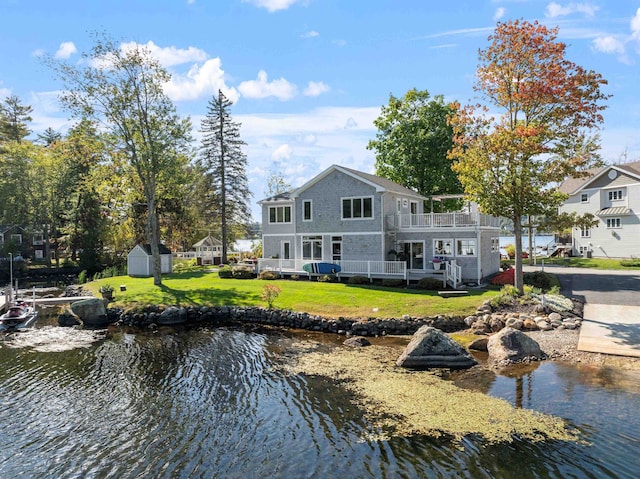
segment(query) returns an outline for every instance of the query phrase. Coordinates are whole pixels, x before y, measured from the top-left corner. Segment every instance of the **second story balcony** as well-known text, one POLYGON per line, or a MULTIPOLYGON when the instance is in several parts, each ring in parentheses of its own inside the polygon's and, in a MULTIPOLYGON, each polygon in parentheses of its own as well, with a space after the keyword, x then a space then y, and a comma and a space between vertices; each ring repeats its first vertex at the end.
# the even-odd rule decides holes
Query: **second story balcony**
POLYGON ((500 228, 500 219, 494 216, 477 213, 448 212, 450 213, 402 214, 386 215, 386 229, 410 230, 452 228, 466 228, 471 227, 496 228, 500 228))

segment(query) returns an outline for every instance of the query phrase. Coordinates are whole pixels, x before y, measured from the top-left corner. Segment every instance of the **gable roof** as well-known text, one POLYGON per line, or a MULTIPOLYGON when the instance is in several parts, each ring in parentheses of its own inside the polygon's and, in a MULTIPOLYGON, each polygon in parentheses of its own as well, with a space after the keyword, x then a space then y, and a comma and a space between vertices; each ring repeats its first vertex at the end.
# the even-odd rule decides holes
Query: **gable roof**
POLYGON ((565 180, 559 187, 560 192, 571 195, 585 188, 594 181, 613 169, 636 178, 640 181, 640 161, 617 165, 611 165, 587 170, 585 177, 574 178, 572 177, 565 180))
MULTIPOLYGON (((151 245, 149 244, 138 244, 137 246, 144 250, 146 254, 150 256, 152 255, 151 249, 151 245)), ((167 254, 171 255, 172 254, 170 250, 164 245, 162 244, 158 244, 160 254, 163 255, 167 254)))
POLYGON ((337 165, 332 165, 315 177, 291 193, 290 197, 294 198, 307 189, 320 181, 335 171, 338 171, 357 179, 374 187, 379 192, 391 192, 421 199, 426 199, 426 198, 412 190, 387 179, 352 169, 337 165))
POLYGON ((275 195, 264 199, 257 202, 257 204, 269 203, 273 202, 286 201, 290 201, 291 199, 292 194, 294 190, 290 191, 289 191, 281 193, 275 195))

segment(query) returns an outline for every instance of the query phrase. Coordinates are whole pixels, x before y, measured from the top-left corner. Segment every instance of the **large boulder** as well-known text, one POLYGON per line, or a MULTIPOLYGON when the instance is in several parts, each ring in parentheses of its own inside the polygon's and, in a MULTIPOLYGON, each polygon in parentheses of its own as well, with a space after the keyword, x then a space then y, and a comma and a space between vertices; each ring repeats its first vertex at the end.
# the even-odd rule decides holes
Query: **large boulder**
POLYGON ((80 320, 85 327, 103 327, 108 325, 108 319, 104 302, 98 298, 92 298, 73 302, 71 305, 71 310, 80 320))
POLYGON ((411 340, 397 361, 397 365, 402 367, 409 368, 423 369, 430 368, 448 368, 457 369, 468 368, 477 364, 465 349, 440 330, 426 325, 419 328, 414 334, 411 340))
POLYGON ((159 325, 174 325, 186 323, 188 319, 186 309, 172 306, 163 311, 158 317, 156 321, 159 325))
POLYGON ((507 327, 490 337, 487 345, 487 349, 489 354, 489 359, 499 363, 510 363, 525 360, 538 360, 542 358, 543 354, 538 343, 521 331, 507 327))

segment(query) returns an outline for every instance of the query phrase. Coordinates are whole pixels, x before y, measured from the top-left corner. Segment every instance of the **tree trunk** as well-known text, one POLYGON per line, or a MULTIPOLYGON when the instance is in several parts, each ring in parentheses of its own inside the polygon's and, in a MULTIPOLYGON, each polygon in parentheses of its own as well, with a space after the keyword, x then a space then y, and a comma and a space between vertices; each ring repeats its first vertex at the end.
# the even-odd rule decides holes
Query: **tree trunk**
POLYGON ((155 209, 155 202, 151 194, 147 201, 148 212, 147 225, 147 237, 149 241, 152 255, 154 286, 162 286, 161 261, 159 250, 159 244, 160 240, 159 235, 157 213, 155 209))
POLYGON ((529 254, 528 261, 529 265, 533 265, 533 235, 532 237, 533 231, 532 219, 530 215, 529 217, 528 226, 528 234, 529 250, 529 254))
POLYGON ((520 215, 516 215, 513 219, 514 226, 515 246, 515 268, 514 285, 522 295, 523 291, 523 276, 522 253, 522 224, 520 215))

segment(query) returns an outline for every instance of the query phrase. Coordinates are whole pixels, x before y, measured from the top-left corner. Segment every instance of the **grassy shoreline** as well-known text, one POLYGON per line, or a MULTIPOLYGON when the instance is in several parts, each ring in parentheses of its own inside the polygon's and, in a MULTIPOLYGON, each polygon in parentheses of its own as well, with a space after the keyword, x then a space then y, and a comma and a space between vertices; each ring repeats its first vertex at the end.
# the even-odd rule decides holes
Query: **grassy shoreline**
POLYGON ((403 288, 392 288, 375 285, 351 285, 343 283, 323 283, 315 281, 240 279, 222 279, 216 272, 194 271, 163 275, 163 284, 159 287, 153 286, 153 278, 137 278, 123 276, 101 279, 82 285, 98 297, 100 287, 108 283, 115 288, 113 305, 127 308, 142 304, 151 304, 167 306, 268 306, 261 296, 265 285, 274 285, 282 289, 273 307, 330 317, 381 318, 422 317, 440 315, 465 316, 475 312, 478 305, 498 294, 497 290, 481 289, 470 289, 468 296, 453 298, 442 298, 434 291, 403 288), (126 291, 121 291, 121 286, 125 287, 126 291))

